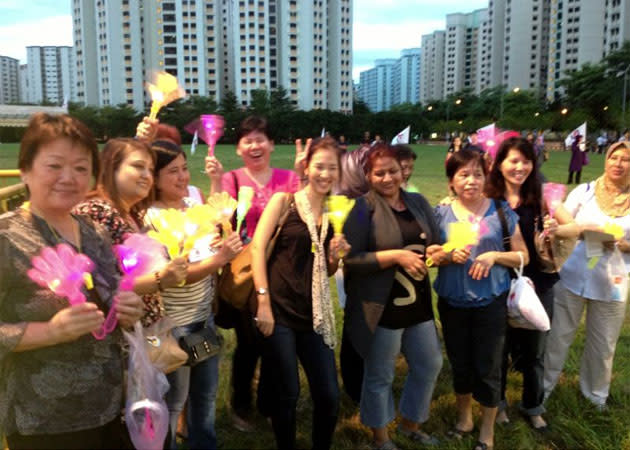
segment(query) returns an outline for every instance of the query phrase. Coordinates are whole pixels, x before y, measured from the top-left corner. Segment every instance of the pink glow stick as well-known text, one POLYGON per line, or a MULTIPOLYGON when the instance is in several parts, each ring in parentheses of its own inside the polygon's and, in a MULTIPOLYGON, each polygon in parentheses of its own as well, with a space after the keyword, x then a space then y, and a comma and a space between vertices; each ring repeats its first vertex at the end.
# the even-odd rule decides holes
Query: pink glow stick
POLYGON ((190 123, 184 127, 186 131, 193 135, 197 132, 199 138, 203 140, 208 146, 208 156, 213 156, 216 143, 223 135, 225 122, 223 117, 219 115, 201 115, 200 118, 190 123))

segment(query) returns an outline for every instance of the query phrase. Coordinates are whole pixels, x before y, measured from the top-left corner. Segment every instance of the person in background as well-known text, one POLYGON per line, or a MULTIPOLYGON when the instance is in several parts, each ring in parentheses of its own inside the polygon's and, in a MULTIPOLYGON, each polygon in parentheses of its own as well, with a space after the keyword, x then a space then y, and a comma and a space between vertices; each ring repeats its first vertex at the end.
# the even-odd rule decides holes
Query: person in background
POLYGON ((403 144, 397 144, 392 146, 397 155, 397 159, 401 167, 401 173, 403 180, 401 187, 406 190, 411 190, 416 193, 418 189, 409 182, 414 170, 414 166, 417 156, 410 146, 403 144))
POLYGON ((332 299, 330 293, 329 276, 336 271, 340 256, 347 254, 350 249, 343 235, 334 236, 325 213, 325 200, 340 176, 340 153, 333 138, 313 139, 305 158, 307 183, 304 188, 292 195, 277 192, 270 200, 261 217, 253 239, 252 260, 253 277, 257 301, 256 325, 263 338, 263 367, 273 367, 273 376, 266 380, 268 393, 274 400, 268 407, 278 449, 295 449, 297 415, 296 408, 299 395, 298 359, 304 369, 308 380, 313 404, 312 433, 312 449, 330 449, 338 415, 339 394, 334 349, 337 340, 332 299), (284 211, 289 211, 268 260, 265 255, 268 243, 284 211))
POLYGON ((571 145, 571 150, 572 154, 569 167, 569 174, 567 184, 573 184, 574 173, 575 175, 575 180, 577 184, 580 184, 581 175, 582 171, 582 167, 586 164, 586 153, 583 149, 585 144, 582 142, 583 136, 576 134, 571 145))
POLYGON ((623 133, 620 136, 618 140, 620 142, 625 142, 630 141, 630 130, 628 129, 624 129, 623 133))
POLYGON ((442 250, 433 252, 433 261, 439 268, 434 287, 438 297, 438 305, 446 349, 453 373, 453 381, 456 397, 457 421, 448 434, 450 438, 459 439, 473 431, 472 400, 480 402, 482 415, 479 437, 474 450, 486 450, 494 447, 494 423, 501 397, 501 368, 507 319, 506 299, 510 286, 509 268, 519 267, 522 257, 525 265, 529 262, 529 255, 518 225, 518 218, 505 201, 495 202, 483 196, 487 170, 482 155, 477 151, 461 150, 449 159, 446 170, 450 188, 457 196, 449 205, 438 205, 435 211, 443 243, 450 238, 447 234, 452 223, 467 223, 478 230, 478 243, 470 248, 458 248, 446 253, 442 250), (504 244, 504 236, 508 236, 511 250, 507 251, 504 244))
POLYGON ((545 371, 544 376, 545 399, 549 397, 561 374, 569 349, 581 320, 584 310, 586 310, 584 351, 581 360, 579 382, 581 394, 598 408, 605 410, 612 378, 612 367, 616 346, 625 317, 627 294, 615 282, 626 276, 630 269, 630 142, 619 142, 611 145, 606 152, 604 172, 597 180, 577 186, 567 197, 564 206, 574 218, 580 230, 601 230, 607 224, 615 224, 623 229, 623 236, 613 244, 604 246, 604 253, 593 267, 589 267, 585 240, 582 234, 573 252, 560 271, 560 282, 556 285, 554 295, 554 317, 544 358, 545 371), (615 263, 615 255, 619 256, 615 263))
POLYGON ((445 160, 445 165, 446 167, 446 163, 453 153, 460 151, 463 147, 462 144, 462 140, 460 136, 454 136, 451 141, 447 150, 447 154, 445 160))
POLYGON ((396 449, 386 428, 395 418, 395 412, 392 385, 398 353, 403 352, 409 368, 399 407, 402 419, 398 428, 399 433, 422 445, 435 445, 439 441, 419 429, 420 425, 428 420, 432 394, 442 363, 441 349, 435 326, 428 271, 424 261, 427 246, 438 243, 439 232, 431 207, 422 195, 402 191, 401 147, 382 143, 374 146, 367 159, 366 169, 371 191, 358 200, 347 221, 345 231, 352 249, 345 262, 347 297, 344 325, 353 346, 365 362, 360 399, 360 413, 362 422, 373 430, 373 449, 396 449))
MULTIPOLYGON (((245 217, 243 232, 246 241, 252 238, 264 209, 274 194, 280 192, 296 192, 300 185, 300 176, 293 171, 271 167, 270 161, 274 146, 266 119, 255 116, 250 116, 242 121, 237 131, 237 141, 236 154, 242 158, 244 167, 224 173, 221 163, 214 157, 206 157, 206 170, 211 180, 211 192, 227 191, 232 197, 237 198, 240 186, 248 186, 253 188, 255 193, 250 210, 245 217)), ((235 428, 244 432, 253 432, 255 427, 251 424, 252 404, 252 383, 260 353, 251 311, 238 311, 226 303, 222 303, 220 307, 231 314, 237 338, 237 346, 234 353, 232 368, 232 421, 235 428)), ((261 369, 261 381, 258 386, 263 386, 264 376, 261 369)), ((259 408, 264 409, 263 405, 259 395, 259 408)), ((306 154, 296 150, 296 155, 306 154)))
MULTIPOLYGON (((113 245, 122 244, 128 234, 141 232, 145 212, 150 203, 155 155, 148 145, 138 139, 118 138, 107 142, 100 155, 101 172, 97 180, 96 187, 86 195, 86 199, 74 208, 74 213, 88 217, 105 228, 113 245)), ((150 326, 163 316, 159 293, 160 288, 174 286, 185 279, 187 264, 184 258, 179 258, 170 262, 158 272, 158 278, 153 273, 134 278, 134 292, 143 296, 145 312, 142 321, 144 326, 150 326)))
MULTIPOLYGON (((494 165, 488 177, 486 185, 486 197, 506 201, 518 216, 520 230, 530 255, 536 255, 535 242, 535 233, 544 230, 559 237, 568 237, 575 228, 571 215, 562 207, 556 208, 553 219, 549 217, 542 198, 542 192, 535 152, 532 145, 533 140, 515 137, 504 140, 498 149, 494 165)), ((502 372, 501 395, 497 424, 509 423, 506 409, 507 405, 505 394, 507 382, 508 359, 511 355, 512 366, 523 373, 522 400, 519 408, 533 429, 544 432, 548 427, 542 415, 545 411, 543 404, 544 391, 543 386, 543 376, 544 370, 543 359, 548 332, 512 327, 508 325, 507 330, 502 372)), ((557 273, 544 273, 537 258, 531 256, 529 264, 524 267, 523 274, 532 280, 537 294, 551 321, 553 317, 553 287, 559 278, 557 273)))
POLYGON ((345 135, 340 135, 337 143, 339 148, 342 153, 346 153, 348 149, 348 143, 347 143, 345 135))
POLYGON ((469 134, 468 137, 468 141, 464 146, 463 148, 469 150, 473 150, 481 153, 485 153, 478 140, 478 134, 476 130, 472 130, 469 134))
POLYGON ((363 137, 360 142, 360 143, 362 146, 367 145, 367 146, 371 145, 372 141, 370 133, 370 131, 366 131, 363 133, 363 137))
POLYGON ((86 195, 93 177, 99 174, 98 146, 90 131, 78 120, 67 115, 52 115, 37 113, 31 117, 21 142, 18 163, 22 180, 27 187, 28 201, 24 206, 0 216, 0 374, 0 428, 5 434, 10 449, 77 448, 105 449, 122 447, 125 433, 120 416, 124 388, 121 328, 131 327, 142 315, 142 301, 131 291, 118 291, 119 278, 116 261, 107 235, 90 221, 71 212, 73 207, 86 195), (82 292, 92 300, 71 306, 66 299, 35 283, 27 275, 33 260, 44 248, 56 246, 62 242, 90 258, 94 264, 92 289, 82 288, 82 292), (115 308, 118 327, 101 341, 89 334, 99 330, 110 307, 115 308))
MULTIPOLYGON (((217 250, 212 249, 218 245, 208 239, 198 239, 191 252, 190 263, 185 286, 173 286, 162 291, 165 313, 178 325, 173 330, 173 336, 178 339, 206 328, 216 331, 212 310, 217 271, 232 260, 241 250, 242 244, 238 235, 234 232, 225 238, 217 250)), ((219 355, 215 355, 192 367, 184 366, 167 375, 170 386, 166 399, 170 417, 168 448, 177 449, 176 435, 178 419, 188 400, 187 420, 188 444, 189 448, 217 449, 215 425, 216 396, 219 378, 219 355)), ((184 210, 201 203, 187 196, 190 177, 185 153, 180 146, 169 140, 157 140, 151 146, 157 157, 155 169, 155 200, 145 216, 145 223, 150 226, 158 219, 161 210, 168 209, 184 210)))
POLYGON ((608 139, 604 132, 597 138, 596 142, 598 149, 598 154, 602 154, 603 153, 608 142, 608 139))

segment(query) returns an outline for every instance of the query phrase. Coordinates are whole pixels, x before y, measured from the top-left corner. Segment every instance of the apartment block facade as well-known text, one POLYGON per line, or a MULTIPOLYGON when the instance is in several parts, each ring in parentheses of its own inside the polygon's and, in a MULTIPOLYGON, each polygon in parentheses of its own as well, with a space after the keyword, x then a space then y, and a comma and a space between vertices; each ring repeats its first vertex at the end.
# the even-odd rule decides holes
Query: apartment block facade
POLYGON ((77 100, 76 91, 76 74, 73 48, 68 46, 28 46, 27 51, 27 64, 20 68, 21 102, 38 104, 44 102, 52 103, 58 105, 77 100))
POLYGON ((99 105, 126 103, 141 110, 148 101, 143 82, 156 70, 164 70, 177 76, 189 94, 207 96, 219 102, 227 90, 232 90, 243 106, 249 104, 252 90, 285 88, 294 104, 304 110, 324 108, 345 112, 352 111, 352 0, 73 0, 74 36, 77 59, 79 98, 83 103, 99 105))
POLYGON ((19 88, 19 60, 6 56, 0 55, 0 104, 18 103, 20 99, 19 88))

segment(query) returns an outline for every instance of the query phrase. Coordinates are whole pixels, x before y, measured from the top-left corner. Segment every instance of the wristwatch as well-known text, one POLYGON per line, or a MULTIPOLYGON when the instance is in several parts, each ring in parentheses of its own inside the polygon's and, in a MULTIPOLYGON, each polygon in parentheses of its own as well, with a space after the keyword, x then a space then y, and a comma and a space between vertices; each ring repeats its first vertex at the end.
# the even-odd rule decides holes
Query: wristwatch
POLYGON ((263 287, 256 289, 256 294, 259 295, 264 295, 268 294, 268 289, 266 288, 261 288, 263 287))

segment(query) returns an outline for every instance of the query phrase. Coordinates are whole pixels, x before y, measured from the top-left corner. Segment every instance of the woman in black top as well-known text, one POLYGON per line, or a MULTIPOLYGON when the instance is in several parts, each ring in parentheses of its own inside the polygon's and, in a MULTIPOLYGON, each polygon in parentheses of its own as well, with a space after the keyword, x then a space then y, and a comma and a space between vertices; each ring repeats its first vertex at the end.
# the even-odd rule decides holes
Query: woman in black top
POLYGON ((424 445, 438 444, 436 439, 421 431, 419 425, 427 420, 434 386, 442 364, 441 350, 435 327, 431 299, 431 289, 425 260, 426 248, 439 241, 439 231, 430 206, 423 196, 401 190, 402 174, 396 151, 389 145, 383 143, 374 145, 367 159, 366 172, 370 187, 369 193, 359 199, 348 220, 345 231, 352 249, 346 260, 346 291, 348 296, 345 311, 346 327, 353 345, 364 359, 364 372, 360 403, 361 421, 372 429, 373 435, 372 449, 395 449, 387 431, 387 425, 396 417, 392 389, 396 358, 401 351, 409 364, 409 373, 402 393, 399 407, 402 417, 398 432, 424 445))
MULTIPOLYGON (((530 262, 524 269, 524 274, 534 282, 536 292, 551 320, 553 313, 553 286, 559 279, 557 273, 544 273, 536 256, 534 240, 535 232, 544 228, 552 233, 557 230, 558 225, 572 222, 571 216, 561 205, 555 210, 554 219, 545 214, 546 209, 542 201, 541 186, 534 148, 526 139, 516 137, 507 139, 499 147, 494 165, 487 181, 486 193, 489 198, 505 199, 519 217, 519 225, 530 256, 530 262)), ((514 367, 523 372, 523 389, 521 407, 522 413, 528 417, 530 425, 537 430, 545 430, 547 425, 542 416, 545 411, 543 404, 543 358, 547 332, 508 327, 506 338, 502 377, 502 400, 497 417, 498 424, 510 422, 506 413, 506 404, 505 393, 509 356, 514 367)))
POLYGON ((291 449, 295 447, 296 423, 296 406, 299 395, 298 358, 308 378, 313 405, 312 447, 319 449, 330 448, 337 419, 339 395, 334 353, 336 339, 333 306, 330 295, 328 276, 336 271, 340 255, 348 254, 349 247, 343 235, 334 236, 324 209, 325 199, 340 176, 340 153, 333 138, 314 139, 307 151, 305 174, 308 180, 306 187, 292 195, 283 193, 274 194, 264 211, 256 229, 252 243, 252 266, 257 301, 256 324, 263 337, 263 366, 274 368, 274 377, 270 377, 268 395, 275 400, 269 409, 278 449, 291 449), (265 251, 274 231, 288 210, 287 218, 282 225, 269 259, 265 263, 265 251))

